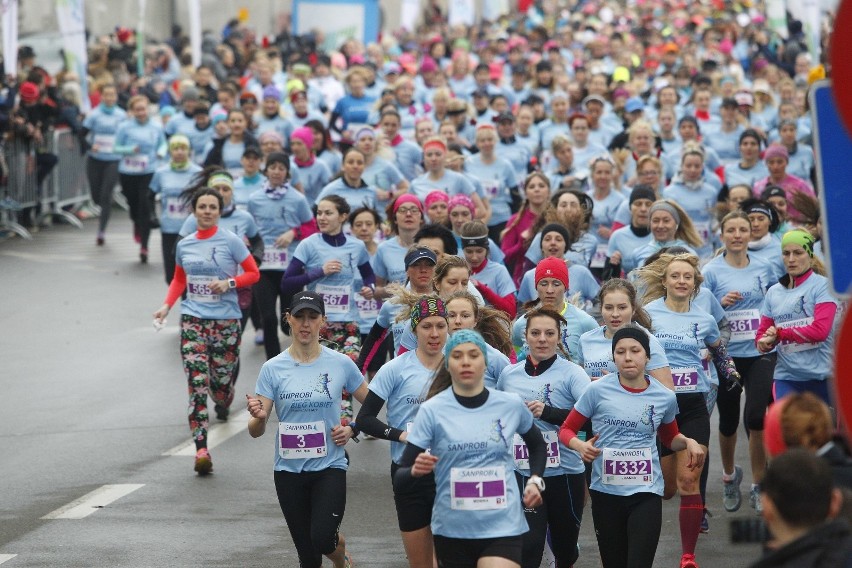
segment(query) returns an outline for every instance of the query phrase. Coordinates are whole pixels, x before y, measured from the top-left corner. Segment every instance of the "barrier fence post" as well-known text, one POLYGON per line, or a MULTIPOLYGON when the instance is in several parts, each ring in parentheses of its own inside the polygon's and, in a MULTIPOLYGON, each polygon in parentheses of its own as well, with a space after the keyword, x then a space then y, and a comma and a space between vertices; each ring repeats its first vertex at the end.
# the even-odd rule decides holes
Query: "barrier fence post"
POLYGON ((38 204, 38 192, 36 176, 36 164, 34 151, 28 142, 13 138, 2 142, 2 152, 6 173, 6 185, 1 188, 3 197, 0 201, 0 230, 6 230, 11 231, 28 240, 33 238, 31 233, 22 225, 18 221, 17 216, 20 211, 33 208, 38 204))

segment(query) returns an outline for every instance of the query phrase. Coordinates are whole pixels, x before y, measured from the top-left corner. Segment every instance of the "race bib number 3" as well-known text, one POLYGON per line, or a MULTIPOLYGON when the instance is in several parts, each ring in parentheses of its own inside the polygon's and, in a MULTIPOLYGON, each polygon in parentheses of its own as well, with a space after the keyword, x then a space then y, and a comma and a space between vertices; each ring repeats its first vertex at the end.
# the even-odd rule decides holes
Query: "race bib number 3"
POLYGON ((323 421, 304 423, 279 423, 279 454, 282 459, 305 459, 323 457, 327 455, 325 425, 323 421))
POLYGON ((727 318, 730 323, 731 333, 731 342, 753 341, 755 340, 760 321, 760 315, 759 310, 755 309, 749 310, 738 310, 727 312, 727 318))
POLYGON ((215 293, 211 290, 210 285, 216 278, 213 276, 203 276, 189 275, 187 285, 187 296, 189 300, 204 303, 214 303, 220 301, 220 295, 215 293))
POLYGON ((455 510, 486 510, 503 509, 507 507, 505 476, 505 469, 502 465, 493 467, 467 469, 463 468, 451 468, 451 508, 455 510))
MULTIPOLYGON (((547 445, 547 455, 546 468, 555 468, 560 466, 560 451, 559 447, 558 436, 556 432, 542 432, 545 441, 547 445)), ((513 453, 516 466, 520 469, 529 470, 529 454, 527 446, 520 435, 515 434, 513 441, 513 453)))
POLYGON ((698 390, 699 376, 697 369, 693 368, 672 368, 671 370, 675 392, 693 392, 698 390))
POLYGON ((653 464, 651 448, 631 449, 625 449, 603 448, 603 463, 602 482, 611 485, 653 485, 653 464))

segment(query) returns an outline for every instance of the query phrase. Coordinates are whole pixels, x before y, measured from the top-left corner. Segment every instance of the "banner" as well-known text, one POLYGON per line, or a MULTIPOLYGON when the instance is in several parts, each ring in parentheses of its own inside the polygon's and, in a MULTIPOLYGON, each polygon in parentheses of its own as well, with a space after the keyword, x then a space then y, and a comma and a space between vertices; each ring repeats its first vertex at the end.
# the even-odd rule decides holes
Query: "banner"
POLYGON ((402 0, 401 11, 400 26, 407 31, 414 31, 420 16, 420 0, 402 0))
POLYGON ((2 46, 5 70, 6 74, 14 76, 17 75, 18 26, 18 0, 0 0, 0 14, 2 14, 2 46))
POLYGON ((509 2, 508 0, 483 0, 483 13, 482 18, 487 21, 494 22, 504 15, 508 15, 510 11, 509 2))
POLYGON ((448 0, 448 19, 449 25, 456 25, 473 26, 475 23, 475 17, 474 0, 448 0))
POLYGON ((786 9, 786 4, 785 0, 767 0, 766 5, 766 14, 768 27, 777 33, 781 37, 785 39, 788 37, 788 33, 786 9))
POLYGON ((90 101, 88 96, 87 73, 87 50, 85 34, 84 0, 56 0, 56 12, 60 32, 62 36, 64 55, 66 68, 72 71, 78 76, 82 94, 82 100, 81 111, 88 112, 91 108, 90 101))
POLYGON ((145 76, 144 50, 145 18, 146 4, 146 0, 139 0, 138 4, 139 6, 138 26, 135 35, 137 63, 137 75, 140 77, 145 76))
POLYGON ((202 40, 201 17, 201 11, 200 0, 188 0, 190 39, 190 44, 192 55, 192 65, 195 69, 201 64, 202 54, 202 40))
POLYGON ((319 29, 325 34, 325 42, 319 48, 327 51, 338 50, 345 41, 352 38, 360 39, 364 44, 378 42, 381 16, 378 0, 293 0, 292 24, 293 32, 297 35, 303 35, 319 29))

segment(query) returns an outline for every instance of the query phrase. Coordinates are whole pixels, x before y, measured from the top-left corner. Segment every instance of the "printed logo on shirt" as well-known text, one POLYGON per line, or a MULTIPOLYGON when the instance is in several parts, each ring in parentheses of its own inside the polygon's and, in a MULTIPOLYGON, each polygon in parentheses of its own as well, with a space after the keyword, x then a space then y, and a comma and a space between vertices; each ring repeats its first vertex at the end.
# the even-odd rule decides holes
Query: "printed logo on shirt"
POLYGON ((538 400, 549 406, 553 406, 551 399, 551 394, 554 393, 550 383, 545 383, 539 391, 537 395, 538 400))
POLYGON ((327 395, 329 400, 333 400, 329 388, 331 381, 329 377, 328 373, 323 373, 317 377, 314 386, 314 392, 316 392, 327 395))
POLYGON ((492 421, 491 428, 491 432, 490 439, 495 442, 501 442, 508 450, 509 444, 505 435, 505 428, 502 422, 502 419, 497 419, 492 421))
POLYGON ((655 405, 649 404, 644 407, 642 414, 642 417, 640 418, 640 422, 645 425, 651 426, 653 427, 654 423, 655 409, 655 405))

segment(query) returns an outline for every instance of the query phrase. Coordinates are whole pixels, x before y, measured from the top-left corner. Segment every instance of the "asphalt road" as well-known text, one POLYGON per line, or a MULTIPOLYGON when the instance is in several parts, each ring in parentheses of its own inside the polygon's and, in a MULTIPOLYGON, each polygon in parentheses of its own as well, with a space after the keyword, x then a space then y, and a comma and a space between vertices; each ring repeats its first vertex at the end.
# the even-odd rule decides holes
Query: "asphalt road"
MULTIPOLYGON (((161 333, 153 330, 151 313, 161 304, 165 291, 158 232, 152 236, 150 265, 140 265, 125 212, 115 211, 105 247, 95 247, 95 221, 88 220, 83 231, 62 224, 40 231, 32 242, 17 238, 0 241, 0 555, 2 567, 298 567, 298 562, 274 493, 272 477, 273 437, 252 440, 246 432, 242 393, 251 393, 264 355, 247 331, 242 353, 243 371, 237 384, 236 411, 229 423, 216 425, 211 438, 214 475, 202 479, 195 476, 186 417, 186 385, 179 360, 176 312, 161 333)), ((397 528, 390 485, 388 447, 383 441, 369 440, 347 446, 352 460, 348 478, 348 501, 343 530, 357 567, 400 568, 407 566, 397 528)), ((699 538, 698 559, 702 568, 744 566, 759 556, 758 547, 729 544, 728 521, 754 516, 746 501, 738 514, 726 514, 722 508, 718 446, 711 442, 711 469, 708 500, 712 512, 711 531, 699 538)), ((664 504, 664 526, 654 567, 679 566, 678 499, 664 504)), ((577 568, 600 566, 589 508, 585 510, 577 568)), ((741 442, 737 460, 748 468, 745 444, 741 442)))

